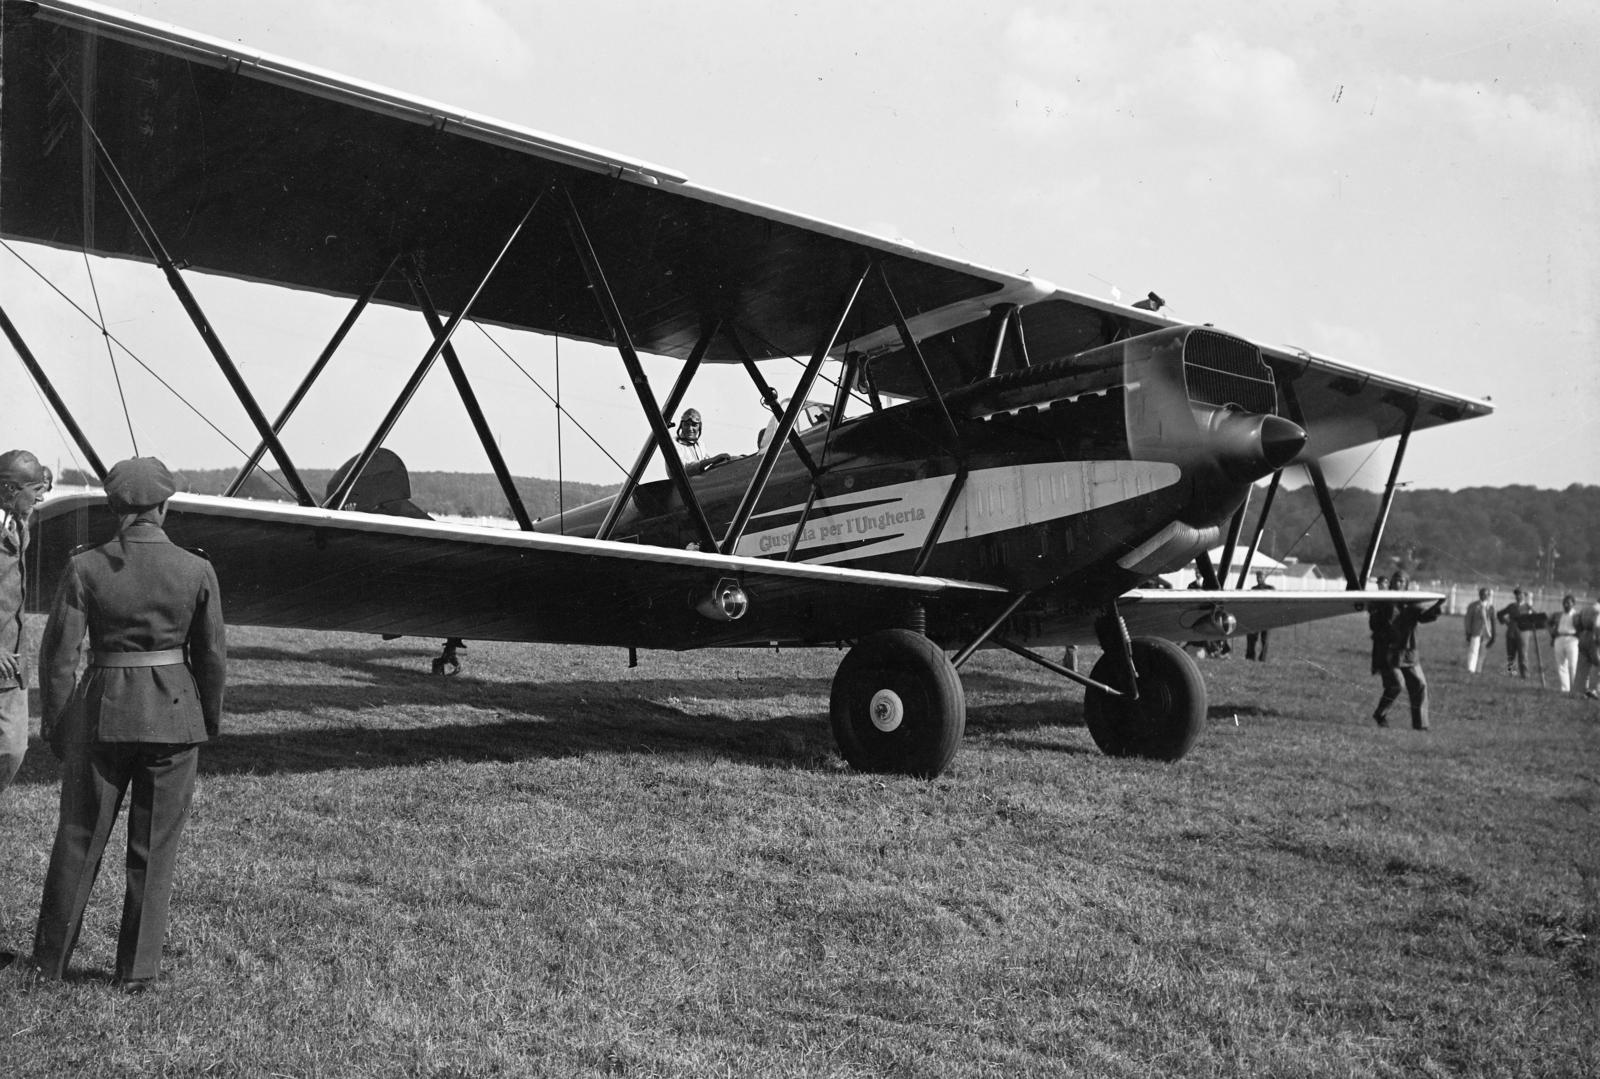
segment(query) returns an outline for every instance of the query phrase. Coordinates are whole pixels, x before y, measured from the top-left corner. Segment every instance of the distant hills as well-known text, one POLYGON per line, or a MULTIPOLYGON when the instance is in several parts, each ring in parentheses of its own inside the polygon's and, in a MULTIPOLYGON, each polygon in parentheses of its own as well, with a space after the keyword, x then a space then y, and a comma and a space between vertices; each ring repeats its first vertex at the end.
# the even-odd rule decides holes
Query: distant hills
MULTIPOLYGON (((1446 490, 1403 490, 1397 494, 1384 539, 1378 568, 1391 573, 1398 556, 1416 576, 1467 583, 1526 584, 1547 583, 1600 591, 1600 486, 1573 485, 1561 491, 1517 485, 1446 490)), ((1337 560, 1311 486, 1279 491, 1261 548, 1269 556, 1317 563, 1328 576, 1340 576, 1337 560)), ((510 517, 510 512, 494 475, 485 473, 411 472, 414 502, 434 515, 510 517)), ((1378 493, 1354 488, 1336 494, 1336 508, 1359 567, 1379 502, 1378 493)), ((540 517, 557 513, 557 483, 551 480, 516 476, 515 482, 531 516, 540 517)), ((189 470, 176 474, 190 493, 220 494, 234 474, 227 470, 189 470)), ((613 494, 619 487, 567 481, 563 488, 567 509, 613 494)), ((288 500, 285 492, 257 471, 241 494, 263 500, 288 500)), ((322 494, 332 470, 304 469, 301 475, 315 494, 322 494)), ((1264 497, 1256 490, 1240 542, 1249 542, 1264 497)), ((65 483, 83 482, 70 468, 61 477, 65 483)))
MULTIPOLYGON (((1579 589, 1600 590, 1600 486, 1572 485, 1561 491, 1518 485, 1497 488, 1481 487, 1458 490, 1403 490, 1397 493, 1380 552, 1379 568, 1391 573, 1398 556, 1416 576, 1466 583, 1527 584, 1553 583, 1579 589)), ((1340 576, 1337 559, 1311 486, 1278 493, 1261 549, 1275 558, 1290 556, 1319 565, 1328 576, 1340 576)), ((1335 505, 1358 567, 1365 552, 1380 494, 1352 488, 1337 495, 1335 505)), ((1240 543, 1252 536, 1264 492, 1254 494, 1240 543)))
MULTIPOLYGON (((494 474, 411 471, 412 500, 425 511, 436 516, 484 517, 511 517, 511 512, 494 474)), ((560 506, 557 481, 526 477, 512 477, 530 515, 537 518, 556 514, 560 506)), ((174 475, 187 493, 221 495, 234 476, 234 470, 174 470, 174 475)), ((568 481, 560 486, 566 510, 614 494, 620 487, 568 481)), ((286 490, 257 470, 246 483, 239 496, 263 500, 292 501, 286 490)), ((330 469, 304 468, 299 473, 313 495, 321 496, 334 472, 330 469)), ((75 469, 64 469, 62 483, 83 484, 87 479, 75 469)), ((271 475, 280 482, 282 476, 274 470, 271 475)), ((91 476, 87 478, 89 485, 99 485, 91 476)))

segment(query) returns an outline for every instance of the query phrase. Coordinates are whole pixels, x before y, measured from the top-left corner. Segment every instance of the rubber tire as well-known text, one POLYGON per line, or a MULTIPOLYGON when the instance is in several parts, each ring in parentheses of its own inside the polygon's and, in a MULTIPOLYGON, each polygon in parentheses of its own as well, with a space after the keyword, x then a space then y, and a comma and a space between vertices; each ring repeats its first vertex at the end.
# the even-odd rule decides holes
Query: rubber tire
MULTIPOLYGON (((1174 643, 1160 638, 1138 638, 1131 641, 1134 660, 1138 673, 1139 699, 1132 701, 1091 688, 1086 691, 1084 710, 1087 727, 1097 746, 1109 757, 1138 757, 1170 762, 1182 759, 1203 732, 1207 711, 1206 683, 1193 659, 1174 643)), ((1090 677, 1114 687, 1121 681, 1120 666, 1109 653, 1097 662, 1090 677)))
POLYGON ((857 642, 840 665, 833 680, 830 705, 831 724, 840 753, 855 770, 872 773, 898 773, 929 779, 939 775, 952 761, 965 731, 965 698, 959 675, 943 651, 925 636, 909 630, 893 629, 877 632, 857 642), (891 732, 880 731, 869 718, 873 695, 888 688, 899 696, 905 713, 899 726, 891 732))

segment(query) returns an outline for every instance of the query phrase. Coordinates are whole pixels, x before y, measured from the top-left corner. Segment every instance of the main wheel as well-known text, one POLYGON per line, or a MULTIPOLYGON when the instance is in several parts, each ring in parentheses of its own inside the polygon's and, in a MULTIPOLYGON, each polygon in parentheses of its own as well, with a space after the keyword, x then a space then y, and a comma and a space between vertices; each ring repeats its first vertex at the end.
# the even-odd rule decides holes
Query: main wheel
POLYGON ((965 710, 964 691, 954 667, 941 649, 926 637, 907 629, 890 629, 868 636, 852 647, 833 678, 830 709, 832 728, 841 754, 852 767, 863 772, 890 772, 929 778, 939 775, 954 757, 964 731, 965 710))
MULTIPOLYGON (((1202 733, 1208 709, 1205 682, 1195 662, 1176 644, 1159 638, 1139 638, 1132 641, 1132 652, 1138 675, 1139 698, 1135 701, 1090 688, 1086 692, 1084 711, 1088 729, 1097 746, 1110 757, 1136 756, 1171 762, 1182 758, 1202 733)), ((1113 687, 1121 683, 1120 663, 1108 653, 1097 662, 1090 677, 1113 687)))

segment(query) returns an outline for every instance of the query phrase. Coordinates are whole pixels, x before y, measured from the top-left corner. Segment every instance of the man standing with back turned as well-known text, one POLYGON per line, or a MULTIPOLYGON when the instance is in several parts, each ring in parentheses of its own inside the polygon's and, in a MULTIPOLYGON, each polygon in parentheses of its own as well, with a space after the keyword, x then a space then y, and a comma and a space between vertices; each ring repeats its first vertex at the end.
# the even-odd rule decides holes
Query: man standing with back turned
POLYGON ((44 978, 65 977, 100 861, 126 791, 131 786, 125 897, 115 965, 116 984, 133 993, 152 988, 160 969, 178 842, 190 809, 199 744, 219 732, 226 668, 225 636, 217 578, 209 562, 172 544, 161 527, 175 485, 166 467, 155 458, 133 458, 114 465, 105 482, 108 506, 121 518, 117 535, 107 543, 74 554, 63 573, 40 650, 43 735, 64 764, 58 829, 46 878, 32 960, 44 978), (86 631, 92 651, 82 680, 73 686, 76 666, 86 631))

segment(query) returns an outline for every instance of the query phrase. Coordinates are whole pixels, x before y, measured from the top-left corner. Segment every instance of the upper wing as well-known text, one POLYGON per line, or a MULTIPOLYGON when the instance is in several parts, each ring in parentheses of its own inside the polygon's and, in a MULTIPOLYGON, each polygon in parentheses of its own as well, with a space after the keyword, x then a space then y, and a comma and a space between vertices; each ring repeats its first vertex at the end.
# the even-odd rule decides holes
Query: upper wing
MULTIPOLYGON (((77 0, 7 1, 0 144, 5 170, 0 232, 14 237, 137 260, 150 257, 96 165, 85 114, 175 261, 200 271, 347 296, 361 294, 397 253, 418 253, 446 311, 476 282, 535 197, 558 182, 570 189, 638 349, 686 357, 700 335, 702 318, 723 318, 754 358, 809 354, 837 316, 842 297, 869 255, 879 258, 916 333, 971 321, 993 303, 1035 300, 1049 291, 1033 281, 699 187, 676 172, 77 0)), ((514 327, 609 343, 611 337, 573 250, 558 198, 545 198, 474 307, 474 317, 514 327)), ((881 289, 865 289, 844 338, 893 324, 881 289)), ((414 306, 408 286, 393 279, 376 294, 377 302, 414 306)), ((719 337, 705 359, 737 362, 738 346, 719 337)))
MULTIPOLYGON (((983 584, 681 551, 664 548, 196 495, 176 495, 170 500, 165 529, 175 543, 205 551, 217 570, 227 619, 230 623, 412 635, 673 648, 776 642, 830 642, 899 623, 909 603, 943 595, 982 599, 1005 590, 983 584), (740 580, 750 600, 749 612, 737 622, 716 622, 695 611, 695 603, 724 577, 740 580)), ((53 497, 39 508, 33 529, 32 580, 52 583, 74 547, 111 538, 117 523, 100 492, 53 497)), ((35 609, 47 609, 49 592, 35 588, 29 598, 35 609)))
MULTIPOLYGON (((1381 374, 1304 351, 1257 343, 1280 388, 1279 413, 1288 414, 1281 387, 1292 381, 1304 416, 1308 439, 1295 464, 1400 433, 1409 410, 1416 409, 1415 430, 1491 414, 1492 405, 1429 386, 1381 374)), ((1057 288, 1046 299, 1027 305, 1018 314, 1029 365, 1036 367, 1137 335, 1184 324, 1156 313, 1057 288)), ((986 318, 930 335, 919 345, 940 386, 963 386, 986 376, 995 354, 993 328, 986 318)), ((922 396, 920 377, 895 337, 881 332, 855 343, 864 352, 880 351, 871 368, 881 389, 907 396, 922 396)), ((1023 366, 1013 341, 1008 341, 1000 356, 999 372, 1006 373, 1023 366)))

